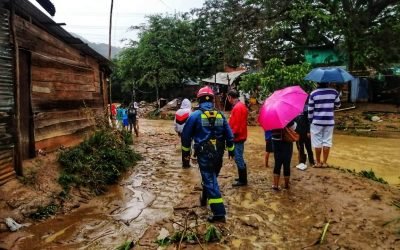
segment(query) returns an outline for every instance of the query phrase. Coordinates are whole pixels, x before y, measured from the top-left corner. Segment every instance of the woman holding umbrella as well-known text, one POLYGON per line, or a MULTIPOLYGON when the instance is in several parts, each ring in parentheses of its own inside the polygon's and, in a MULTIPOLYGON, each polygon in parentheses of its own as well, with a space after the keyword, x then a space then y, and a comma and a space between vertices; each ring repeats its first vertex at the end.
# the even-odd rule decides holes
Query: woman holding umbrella
POLYGON ((285 137, 287 131, 291 129, 294 130, 296 125, 293 121, 303 110, 305 102, 307 98, 307 93, 298 86, 291 86, 274 92, 271 96, 267 98, 261 108, 258 120, 265 131, 272 130, 272 138, 274 150, 275 162, 273 174, 274 176, 272 188, 277 191, 281 189, 279 187, 280 175, 282 165, 284 170, 285 188, 289 188, 290 178, 290 165, 293 149, 293 143, 285 137))
POLYGON ((284 181, 285 185, 284 186, 285 189, 289 189, 290 179, 290 165, 293 152, 293 141, 286 141, 284 138, 285 129, 295 130, 297 125, 293 120, 283 129, 276 129, 272 130, 272 139, 274 151, 274 155, 275 161, 273 172, 274 175, 272 189, 279 192, 280 188, 279 185, 281 169, 283 165, 284 181))

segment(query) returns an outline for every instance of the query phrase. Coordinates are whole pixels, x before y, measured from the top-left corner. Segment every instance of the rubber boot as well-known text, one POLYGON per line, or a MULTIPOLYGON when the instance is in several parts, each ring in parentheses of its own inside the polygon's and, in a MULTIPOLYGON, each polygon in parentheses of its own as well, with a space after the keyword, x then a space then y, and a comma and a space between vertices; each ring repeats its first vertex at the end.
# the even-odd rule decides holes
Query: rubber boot
POLYGON ((182 151, 182 168, 189 168, 191 167, 190 162, 190 151, 182 151))
POLYGON ((239 180, 232 184, 234 185, 231 185, 235 187, 240 186, 246 186, 247 184, 247 168, 243 168, 245 169, 240 169, 238 170, 239 174, 239 180))
POLYGON ((206 193, 204 189, 204 186, 201 194, 200 197, 200 206, 206 206, 207 204, 207 197, 206 193))

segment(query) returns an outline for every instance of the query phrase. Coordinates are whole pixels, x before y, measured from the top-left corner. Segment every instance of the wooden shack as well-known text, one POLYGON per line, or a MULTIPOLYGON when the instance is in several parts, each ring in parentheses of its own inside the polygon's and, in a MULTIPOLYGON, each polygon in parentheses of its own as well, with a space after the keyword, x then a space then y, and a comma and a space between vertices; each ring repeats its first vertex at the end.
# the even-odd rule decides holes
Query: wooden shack
POLYGON ((22 174, 23 160, 35 157, 38 151, 51 151, 65 145, 70 145, 80 140, 84 132, 89 130, 94 125, 82 111, 83 106, 97 112, 103 112, 107 106, 108 100, 106 80, 110 73, 109 61, 80 40, 70 34, 27 0, 1 0, 0 5, 0 185, 17 174, 22 174))

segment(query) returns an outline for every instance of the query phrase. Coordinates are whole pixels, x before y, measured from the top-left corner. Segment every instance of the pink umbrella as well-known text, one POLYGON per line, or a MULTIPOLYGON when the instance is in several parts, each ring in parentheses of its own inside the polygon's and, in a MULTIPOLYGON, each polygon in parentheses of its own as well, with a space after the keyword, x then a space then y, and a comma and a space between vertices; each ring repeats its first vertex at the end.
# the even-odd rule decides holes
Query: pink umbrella
POLYGON ((292 86, 279 90, 275 91, 271 96, 266 99, 263 105, 260 110, 258 121, 264 130, 268 130, 284 128, 286 125, 302 112, 308 95, 300 86, 292 86))

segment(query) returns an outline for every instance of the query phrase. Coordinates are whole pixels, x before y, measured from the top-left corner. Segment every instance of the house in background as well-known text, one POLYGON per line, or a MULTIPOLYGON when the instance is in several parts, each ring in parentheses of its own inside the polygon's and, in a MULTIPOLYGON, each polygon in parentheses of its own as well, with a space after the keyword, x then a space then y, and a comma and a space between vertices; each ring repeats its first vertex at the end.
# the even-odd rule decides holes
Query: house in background
POLYGON ((247 70, 242 69, 235 71, 219 72, 209 78, 205 78, 201 80, 205 85, 209 85, 213 89, 216 96, 215 101, 216 108, 220 110, 231 110, 231 105, 226 101, 227 93, 230 89, 235 88, 239 81, 241 75, 246 74, 247 70))
MULTIPOLYGON (((400 101, 400 68, 398 64, 394 64, 392 67, 387 69, 382 72, 378 72, 372 69, 354 70, 350 72, 355 78, 352 82, 343 86, 343 94, 341 98, 343 102, 349 102, 353 103, 358 102, 382 102, 391 103, 399 105, 400 101)), ((338 52, 333 49, 324 47, 310 47, 304 50, 305 61, 309 63, 314 67, 338 66, 347 69, 347 63, 338 52)))
POLYGON ((63 145, 67 146, 75 144, 81 140, 84 133, 93 127, 93 122, 82 112, 82 108, 86 107, 97 113, 103 112, 108 103, 107 84, 106 80, 110 74, 109 61, 80 40, 71 35, 27 0, 1 0, 0 5, 0 152, 0 185, 17 174, 22 174, 23 160, 35 157, 37 150, 53 151, 63 145))

